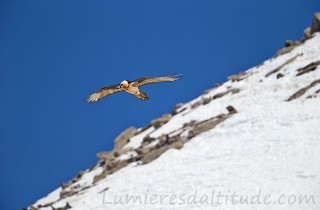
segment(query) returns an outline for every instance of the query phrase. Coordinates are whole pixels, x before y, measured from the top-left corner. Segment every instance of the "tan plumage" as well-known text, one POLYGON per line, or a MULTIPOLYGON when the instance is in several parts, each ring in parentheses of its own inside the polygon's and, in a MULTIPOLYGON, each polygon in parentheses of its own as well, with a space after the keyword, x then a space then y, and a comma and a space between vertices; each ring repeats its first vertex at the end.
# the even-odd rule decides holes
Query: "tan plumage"
POLYGON ((88 97, 87 102, 91 102, 89 103, 95 102, 101 99, 102 98, 117 92, 125 91, 142 100, 148 100, 149 98, 146 93, 143 92, 139 90, 139 87, 149 84, 153 83, 164 82, 170 82, 175 81, 181 78, 183 76, 179 75, 172 75, 174 76, 158 77, 146 77, 130 81, 125 80, 118 85, 115 85, 104 87, 100 89, 88 97))

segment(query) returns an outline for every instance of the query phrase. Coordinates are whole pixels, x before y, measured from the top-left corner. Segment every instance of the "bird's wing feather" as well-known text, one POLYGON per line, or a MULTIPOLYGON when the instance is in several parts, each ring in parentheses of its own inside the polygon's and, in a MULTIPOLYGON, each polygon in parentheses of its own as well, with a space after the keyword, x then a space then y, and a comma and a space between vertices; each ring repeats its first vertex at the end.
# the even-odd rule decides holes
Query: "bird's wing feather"
POLYGON ((112 86, 104 87, 100 89, 88 97, 90 98, 86 99, 88 100, 86 101, 90 103, 95 102, 101 99, 102 98, 112 94, 115 93, 122 91, 124 90, 118 86, 120 85, 114 85, 112 86))
POLYGON ((147 77, 141 78, 131 81, 133 84, 135 83, 137 87, 138 87, 149 84, 153 83, 162 82, 170 82, 175 81, 181 78, 183 76, 179 75, 172 75, 174 76, 157 77, 147 77))

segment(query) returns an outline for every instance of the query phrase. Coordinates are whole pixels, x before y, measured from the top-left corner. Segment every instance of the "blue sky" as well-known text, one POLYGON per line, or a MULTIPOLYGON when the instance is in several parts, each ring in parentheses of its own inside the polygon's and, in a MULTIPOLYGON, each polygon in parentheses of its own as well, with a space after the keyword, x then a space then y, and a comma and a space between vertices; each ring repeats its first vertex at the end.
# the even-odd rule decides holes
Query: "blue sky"
POLYGON ((313 13, 320 10, 320 2, 316 0, 278 0, 258 1, 254 0, 232 1, 185 0, 105 1, 93 1, 71 0, 65 1, 45 1, 41 0, 19 1, 0 1, 0 124, 0 165, 1 169, 0 190, 0 209, 16 209, 25 207, 58 187, 60 183, 68 181, 81 170, 84 170, 97 162, 96 153, 112 149, 114 139, 121 131, 130 126, 140 127, 146 125, 153 119, 171 111, 177 103, 189 101, 217 83, 225 82, 227 76, 247 69, 260 63, 274 54, 283 44, 286 39, 299 39, 303 34, 303 30, 311 24, 313 13), (178 82, 157 84, 143 87, 150 97, 150 101, 141 101, 125 93, 119 93, 93 104, 84 103, 87 96, 101 87, 120 83, 124 79, 134 79, 145 76, 159 76, 168 75, 175 72, 183 74, 184 78, 178 82))

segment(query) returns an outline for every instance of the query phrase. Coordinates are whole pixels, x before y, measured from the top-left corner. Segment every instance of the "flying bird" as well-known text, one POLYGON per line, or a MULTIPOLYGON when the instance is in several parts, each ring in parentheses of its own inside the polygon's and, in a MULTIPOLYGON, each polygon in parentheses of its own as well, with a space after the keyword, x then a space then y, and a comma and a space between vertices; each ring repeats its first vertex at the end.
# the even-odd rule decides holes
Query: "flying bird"
POLYGON ((140 91, 139 87, 149 84, 153 83, 164 82, 170 82, 175 81, 181 78, 183 76, 181 75, 172 75, 174 76, 156 77, 147 77, 141 78, 131 81, 125 80, 120 83, 120 84, 104 87, 100 89, 91 95, 89 97, 86 101, 90 103, 95 102, 105 97, 118 92, 125 91, 131 94, 135 97, 142 100, 148 100, 149 98, 145 92, 140 91))

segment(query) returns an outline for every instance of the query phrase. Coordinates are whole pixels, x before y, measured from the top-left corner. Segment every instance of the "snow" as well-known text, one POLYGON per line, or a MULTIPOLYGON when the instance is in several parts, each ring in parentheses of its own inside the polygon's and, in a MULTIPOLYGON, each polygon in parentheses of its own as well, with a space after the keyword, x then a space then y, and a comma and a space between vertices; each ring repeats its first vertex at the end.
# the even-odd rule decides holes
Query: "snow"
MULTIPOLYGON (((144 137, 148 135, 155 138, 178 130, 184 124, 193 120, 202 121, 222 113, 227 113, 226 107, 232 105, 239 112, 214 128, 196 136, 188 142, 179 150, 171 149, 149 164, 141 165, 133 163, 100 181, 95 185, 76 195, 60 200, 53 207, 62 207, 67 201, 75 209, 83 210, 92 209, 98 210, 108 209, 215 209, 320 209, 320 168, 319 164, 320 154, 320 113, 319 108, 320 98, 305 99, 308 95, 318 90, 320 85, 316 86, 299 98, 289 102, 285 101, 295 92, 320 78, 320 66, 314 71, 296 77, 297 69, 305 66, 312 62, 320 60, 320 35, 318 34, 289 53, 267 61, 261 66, 252 68, 245 72, 250 75, 245 79, 235 83, 229 81, 192 101, 183 105, 180 110, 186 109, 176 115, 167 123, 156 130, 151 127, 133 137, 125 147, 130 148, 138 148, 141 144, 144 137), (190 106, 203 97, 208 97, 226 91, 228 87, 241 89, 239 93, 229 94, 193 109, 190 106), (266 78, 265 75, 296 55, 300 55, 292 62, 276 73, 266 78), (126 196, 132 196, 139 200, 126 202, 126 196), (239 203, 240 198, 247 198, 247 202, 239 203), (282 73, 284 77, 276 79, 277 73, 282 73), (309 197, 309 203, 304 199, 309 197), (304 200, 299 205, 299 199, 304 200)), ((44 204, 57 198, 58 189, 35 204, 44 204)), ((86 185, 92 182, 91 178, 83 176, 83 181, 78 183, 86 185)))
POLYGON ((95 176, 100 174, 103 170, 101 167, 97 167, 99 168, 93 169, 93 170, 89 172, 84 174, 79 181, 76 182, 69 186, 71 187, 68 188, 71 188, 77 186, 81 186, 81 188, 83 188, 87 186, 90 186, 93 182, 95 176))
POLYGON ((142 144, 143 140, 144 137, 149 134, 153 131, 154 131, 154 127, 151 127, 149 128, 135 136, 131 137, 129 143, 124 146, 124 148, 134 148, 132 149, 140 148, 138 147, 142 144))
POLYGON ((131 158, 136 157, 138 154, 134 151, 131 151, 127 152, 128 153, 122 155, 115 159, 118 160, 127 160, 131 158))

